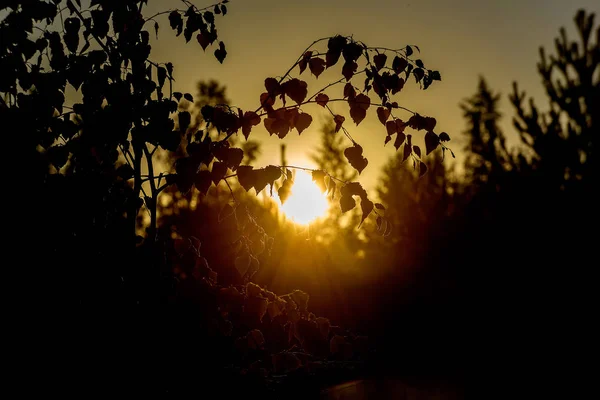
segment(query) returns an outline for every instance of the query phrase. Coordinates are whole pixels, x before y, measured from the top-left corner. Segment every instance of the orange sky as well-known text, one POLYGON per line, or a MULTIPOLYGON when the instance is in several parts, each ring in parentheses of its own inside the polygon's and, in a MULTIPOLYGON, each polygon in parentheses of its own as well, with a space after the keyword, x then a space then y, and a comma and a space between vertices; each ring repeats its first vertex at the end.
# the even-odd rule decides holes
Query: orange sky
MULTIPOLYGON (((227 93, 233 104, 245 110, 255 110, 259 104, 259 96, 264 90, 263 82, 266 77, 283 75, 312 40, 337 34, 351 35, 370 46, 400 48, 407 44, 417 44, 421 50, 420 56, 426 67, 441 71, 442 81, 436 82, 426 91, 419 91, 411 78, 411 84, 393 98, 401 105, 423 114, 438 118, 436 132, 447 131, 453 139, 448 145, 458 153, 461 148, 460 133, 465 127, 459 106, 460 101, 475 92, 479 74, 483 74, 492 88, 505 95, 510 92, 513 79, 531 95, 545 102, 536 68, 539 45, 551 49, 559 28, 564 25, 574 38, 572 18, 579 7, 599 14, 600 3, 590 0, 504 0, 500 1, 474 0, 368 0, 313 0, 291 1, 257 0, 230 0, 226 17, 217 16, 218 37, 225 42, 228 54, 223 66, 213 57, 214 45, 204 52, 195 40, 187 44, 182 36, 177 38, 169 26, 167 15, 159 17, 160 28, 158 41, 153 41, 152 60, 159 62, 172 61, 175 67, 175 90, 194 93, 196 81, 214 78, 227 86, 227 93)), ((357 142, 362 145, 369 162, 360 179, 365 187, 373 188, 383 163, 395 152, 393 146, 383 147, 386 129, 378 122, 374 108, 358 128, 348 116, 347 104, 339 103, 331 107, 346 114, 345 126, 357 142)), ((332 118, 319 105, 305 107, 315 118, 310 128, 299 137, 294 129, 284 140, 288 145, 287 157, 289 164, 312 167, 307 155, 318 144, 319 118, 332 118)), ((282 141, 275 136, 270 137, 262 124, 253 133, 253 139, 263 140, 263 155, 256 163, 260 166, 279 162, 279 147, 282 141)), ((341 62, 315 80, 307 71, 300 77, 309 83, 309 95, 330 81, 341 77, 341 62)), ((175 0, 151 0, 145 15, 173 8, 185 8, 182 2, 175 0)), ((512 135, 512 110, 507 99, 503 98, 501 111, 506 115, 503 124, 508 135, 512 135)), ((212 1, 193 0, 197 6, 208 6, 212 1)), ((418 143, 422 135, 418 134, 414 142, 418 143)), ((362 86, 362 78, 354 84, 362 86)))

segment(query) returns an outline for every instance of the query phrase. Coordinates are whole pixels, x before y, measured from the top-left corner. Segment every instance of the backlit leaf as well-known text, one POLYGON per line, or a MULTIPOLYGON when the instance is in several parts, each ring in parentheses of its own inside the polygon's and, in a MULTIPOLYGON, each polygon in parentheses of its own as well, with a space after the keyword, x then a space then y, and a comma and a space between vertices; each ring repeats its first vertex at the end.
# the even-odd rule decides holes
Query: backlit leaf
POLYGON ((368 164, 368 160, 362 156, 363 150, 359 144, 355 143, 354 146, 345 149, 344 152, 345 157, 347 158, 349 162, 360 174, 368 164))
POLYGON ((344 213, 354 208, 356 204, 356 202, 352 196, 346 195, 347 196, 342 195, 340 199, 340 205, 342 213, 344 213))
POLYGON ((450 139, 449 135, 445 132, 441 132, 443 133, 440 133, 439 137, 440 141, 449 141, 450 139))
POLYGON ((308 128, 312 122, 312 117, 310 114, 306 113, 301 113, 297 116, 295 126, 295 127, 300 135, 304 130, 308 128))
POLYGON ((345 120, 345 117, 341 115, 335 115, 334 119, 335 125, 335 132, 337 133, 341 128, 345 120))
POLYGON ((326 94, 322 93, 319 93, 316 97, 315 99, 317 103, 318 104, 324 108, 329 100, 329 98, 326 94))
POLYGON ((425 136, 426 154, 427 155, 431 153, 439 145, 440 139, 434 132, 430 131, 428 131, 425 136))
POLYGON ((379 119, 380 122, 384 125, 386 125, 386 122, 389 117, 391 113, 392 112, 388 109, 384 107, 378 107, 377 110, 377 115, 379 119))
POLYGON ((212 180, 211 173, 207 170, 200 170, 196 175, 194 180, 194 184, 195 186, 201 193, 206 194, 208 191, 213 182, 212 180))
POLYGON ((346 61, 342 69, 342 74, 345 78, 348 82, 349 81, 357 70, 358 66, 356 62, 352 61, 346 61))
POLYGON ((361 205, 362 215, 361 220, 359 224, 359 228, 361 226, 364 221, 372 211, 374 206, 373 202, 372 202, 365 197, 361 197, 361 205))
POLYGON ((215 50, 214 54, 218 61, 222 64, 227 54, 224 43, 221 40, 219 43, 219 49, 215 50))
POLYGON ((326 61, 321 58, 315 57, 316 58, 311 58, 309 62, 309 68, 311 72, 312 73, 318 78, 321 73, 325 70, 326 61))
POLYGON ((376 69, 379 70, 383 68, 384 67, 387 60, 387 55, 382 53, 383 54, 378 54, 373 57, 373 60, 375 64, 376 69))

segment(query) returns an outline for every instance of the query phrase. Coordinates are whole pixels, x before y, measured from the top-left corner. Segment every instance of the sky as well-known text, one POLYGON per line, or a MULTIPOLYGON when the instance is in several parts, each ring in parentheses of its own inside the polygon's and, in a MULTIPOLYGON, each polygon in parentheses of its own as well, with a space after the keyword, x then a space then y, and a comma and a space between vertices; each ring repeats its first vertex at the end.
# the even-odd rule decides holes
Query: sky
MULTIPOLYGON (((264 78, 282 76, 313 40, 338 34, 350 35, 370 46, 399 48, 408 44, 420 46, 420 57, 428 68, 441 71, 442 82, 436 82, 426 91, 418 90, 414 80, 393 98, 402 106, 437 119, 436 132, 446 131, 453 139, 448 144, 459 156, 463 145, 461 137, 466 126, 458 103, 475 93, 479 75, 484 76, 492 89, 502 94, 501 111, 505 116, 501 124, 509 139, 509 145, 516 142, 511 120, 512 109, 506 96, 515 81, 542 105, 546 103, 536 65, 541 45, 550 51, 562 25, 574 39, 573 18, 579 7, 598 14, 600 3, 590 0, 497 0, 368 0, 313 0, 291 1, 259 0, 230 0, 226 17, 218 16, 216 20, 219 37, 226 45, 227 56, 222 66, 213 55, 214 45, 204 51, 194 39, 187 44, 170 29, 167 14, 158 17, 160 28, 158 41, 152 36, 152 61, 174 63, 175 90, 195 94, 196 81, 215 79, 227 87, 227 95, 233 104, 247 111, 258 108, 260 95, 264 90, 264 78)), ((299 137, 294 129, 283 141, 275 136, 270 137, 262 124, 253 131, 251 138, 262 141, 262 155, 255 165, 279 164, 281 143, 287 143, 286 156, 289 164, 305 167, 314 167, 308 156, 318 144, 322 120, 332 117, 320 106, 313 104, 303 109, 314 116, 313 124, 299 137)), ((333 110, 346 116, 345 126, 356 141, 361 144, 369 164, 359 179, 367 189, 374 189, 382 166, 395 152, 391 142, 384 148, 385 128, 378 120, 373 107, 366 118, 358 127, 349 118, 347 104, 332 104, 333 110)), ((341 76, 341 62, 316 79, 305 72, 299 77, 308 82, 310 92, 341 76)), ((182 1, 175 0, 150 0, 145 15, 174 8, 186 9, 182 1)), ((192 0, 200 7, 212 4, 210 0, 192 0)), ((329 93, 330 97, 341 95, 342 86, 329 93)), ((417 133, 413 142, 417 144, 422 141, 422 135, 417 133)), ((363 78, 354 83, 361 88, 363 78)))
MULTIPOLYGON (((369 0, 321 0, 285 1, 263 0, 230 0, 226 17, 217 16, 217 27, 220 38, 225 42, 228 54, 222 66, 213 55, 214 47, 208 47, 205 54, 196 42, 186 44, 183 38, 175 38, 166 16, 162 17, 158 40, 153 47, 155 61, 174 61, 177 90, 194 92, 195 82, 201 79, 216 79, 227 87, 227 93, 233 104, 245 110, 256 110, 266 77, 283 75, 313 40, 338 34, 350 35, 370 46, 400 48, 407 44, 418 45, 426 67, 440 71, 442 79, 425 91, 418 90, 414 84, 395 96, 400 105, 437 119, 437 132, 446 131, 453 139, 448 145, 459 154, 463 144, 460 137, 465 125, 459 105, 461 101, 475 92, 479 75, 484 76, 492 89, 502 94, 501 111, 505 115, 502 124, 511 145, 516 143, 511 121, 512 110, 507 97, 514 80, 543 106, 545 99, 536 67, 540 45, 550 50, 561 25, 574 37, 573 18, 579 7, 598 14, 600 6, 596 1, 522 0, 485 1, 463 0, 369 0)), ((357 142, 361 144, 369 164, 359 178, 368 189, 375 186, 381 166, 395 153, 391 143, 384 147, 385 129, 378 121, 374 109, 358 127, 348 118, 347 107, 335 107, 347 115, 346 127, 357 142)), ((300 136, 293 130, 284 140, 288 149, 286 154, 289 164, 312 167, 308 154, 318 145, 320 121, 331 117, 318 104, 306 108, 315 118, 311 127, 300 136)), ((261 124, 260 129, 254 131, 252 137, 263 142, 263 154, 256 163, 260 166, 279 162, 281 139, 269 135, 261 124)), ((318 80, 304 72, 302 76, 313 90, 341 77, 339 63, 321 75, 318 80)), ((180 7, 178 0, 151 1, 150 11, 180 7)))

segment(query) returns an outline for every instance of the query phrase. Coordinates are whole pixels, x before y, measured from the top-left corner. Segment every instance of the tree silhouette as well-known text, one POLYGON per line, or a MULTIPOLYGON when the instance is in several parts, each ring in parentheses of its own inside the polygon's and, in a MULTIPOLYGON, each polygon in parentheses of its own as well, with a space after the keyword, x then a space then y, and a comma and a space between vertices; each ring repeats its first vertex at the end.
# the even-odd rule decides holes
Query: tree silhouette
POLYGON ((498 125, 501 115, 498 109, 499 94, 492 94, 485 81, 481 76, 479 83, 478 92, 462 104, 463 115, 469 125, 466 131, 467 141, 465 148, 466 155, 465 164, 465 180, 477 188, 489 181, 495 182, 506 172, 512 170, 512 157, 506 147, 506 139, 498 125))
POLYGON ((529 102, 529 110, 524 103, 525 93, 520 92, 515 81, 510 99, 516 110, 514 124, 523 142, 533 153, 531 169, 536 178, 544 181, 555 190, 571 188, 584 191, 590 188, 595 161, 593 149, 598 129, 598 116, 596 110, 600 109, 600 77, 598 73, 600 61, 600 28, 596 26, 594 39, 594 14, 579 10, 574 19, 579 37, 578 42, 568 40, 565 29, 561 28, 560 37, 555 39, 556 54, 547 57, 544 47, 540 48, 540 60, 538 68, 549 102, 549 110, 545 112, 539 111, 532 98, 529 102))

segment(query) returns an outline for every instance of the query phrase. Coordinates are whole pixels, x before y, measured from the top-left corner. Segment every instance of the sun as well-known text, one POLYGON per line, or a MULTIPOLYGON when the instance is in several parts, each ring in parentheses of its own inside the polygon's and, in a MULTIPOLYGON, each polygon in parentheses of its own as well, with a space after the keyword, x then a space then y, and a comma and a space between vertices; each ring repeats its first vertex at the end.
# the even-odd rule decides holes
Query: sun
POLYGON ((279 206, 286 216, 296 223, 304 225, 308 224, 321 217, 325 216, 329 207, 327 197, 312 180, 311 175, 304 171, 300 170, 296 173, 290 196, 283 205, 278 198, 279 206))

